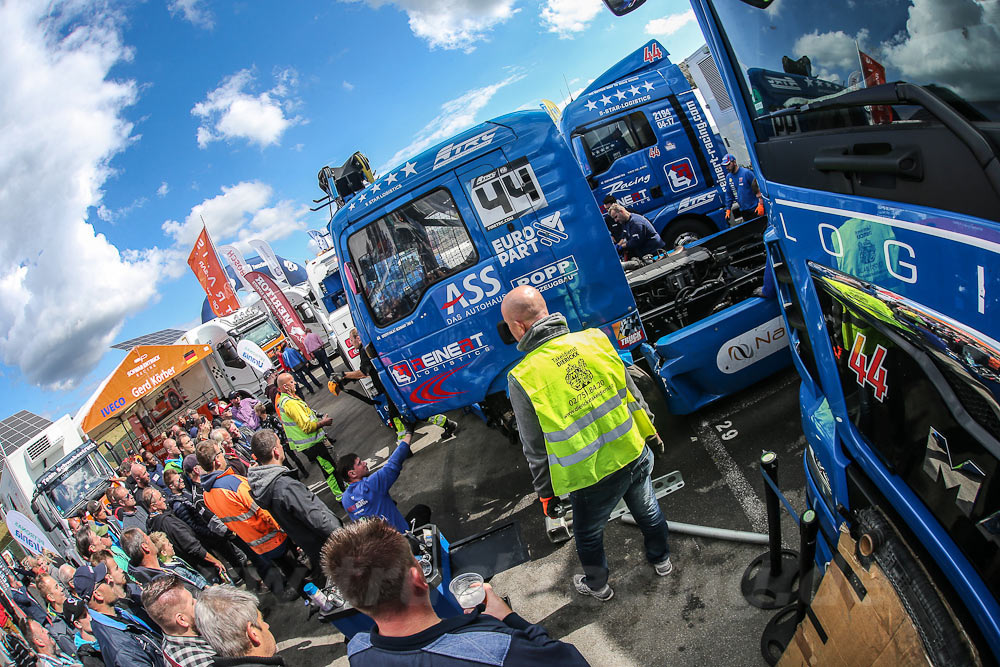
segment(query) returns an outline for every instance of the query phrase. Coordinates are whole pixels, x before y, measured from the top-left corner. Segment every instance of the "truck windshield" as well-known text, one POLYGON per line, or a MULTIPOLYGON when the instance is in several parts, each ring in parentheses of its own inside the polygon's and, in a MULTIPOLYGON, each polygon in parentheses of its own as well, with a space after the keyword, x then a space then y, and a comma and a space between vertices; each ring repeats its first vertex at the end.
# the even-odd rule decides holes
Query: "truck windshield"
POLYGON ((274 340, 279 337, 280 333, 270 321, 265 320, 248 331, 242 334, 242 337, 250 340, 262 348, 274 340))
POLYGON ((619 158, 656 143, 656 136, 643 112, 637 111, 622 119, 588 130, 582 135, 592 169, 595 174, 603 173, 619 158))
POLYGON ((377 325, 385 326, 411 313, 428 287, 474 264, 478 257, 452 196, 446 189, 439 188, 395 210, 350 236, 348 243, 350 254, 359 274, 360 287, 368 302, 377 325))
POLYGON ((99 464, 94 454, 80 461, 49 488, 47 494, 64 519, 73 510, 75 506, 89 499, 91 491, 102 485, 110 471, 99 464))
MULTIPOLYGON (((767 9, 759 9, 738 0, 714 0, 715 7, 741 69, 750 104, 759 116, 812 100, 840 95, 850 90, 900 80, 926 87, 972 122, 998 121, 1000 113, 1000 3, 974 0, 882 0, 864 4, 855 0, 774 0, 767 9)), ((848 127, 934 120, 922 107, 896 105, 822 111, 805 115, 757 120, 758 139, 776 135, 848 127)))

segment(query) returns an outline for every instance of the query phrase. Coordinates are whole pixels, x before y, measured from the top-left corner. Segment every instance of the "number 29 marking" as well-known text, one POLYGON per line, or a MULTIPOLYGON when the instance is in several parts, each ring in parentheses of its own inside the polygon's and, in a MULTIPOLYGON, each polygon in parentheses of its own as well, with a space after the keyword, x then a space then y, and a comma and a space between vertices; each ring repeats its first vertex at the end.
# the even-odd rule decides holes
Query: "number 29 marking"
POLYGON ((848 364, 851 369, 855 371, 857 383, 862 387, 869 383, 872 387, 876 399, 882 402, 887 392, 887 372, 883 365, 887 351, 882 345, 878 344, 870 360, 863 352, 866 341, 866 337, 861 333, 857 333, 852 348, 848 364))

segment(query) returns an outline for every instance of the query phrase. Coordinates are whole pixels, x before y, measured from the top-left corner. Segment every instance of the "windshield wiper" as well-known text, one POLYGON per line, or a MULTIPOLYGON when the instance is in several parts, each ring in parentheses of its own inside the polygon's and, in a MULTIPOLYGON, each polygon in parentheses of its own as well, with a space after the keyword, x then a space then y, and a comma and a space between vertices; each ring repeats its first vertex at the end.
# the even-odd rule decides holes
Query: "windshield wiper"
POLYGON ((764 119, 802 114, 819 110, 866 106, 889 105, 917 105, 922 107, 965 144, 981 167, 995 192, 1000 196, 1000 160, 995 149, 987 137, 950 105, 926 88, 919 85, 905 82, 895 82, 855 90, 839 95, 789 107, 758 117, 764 119))

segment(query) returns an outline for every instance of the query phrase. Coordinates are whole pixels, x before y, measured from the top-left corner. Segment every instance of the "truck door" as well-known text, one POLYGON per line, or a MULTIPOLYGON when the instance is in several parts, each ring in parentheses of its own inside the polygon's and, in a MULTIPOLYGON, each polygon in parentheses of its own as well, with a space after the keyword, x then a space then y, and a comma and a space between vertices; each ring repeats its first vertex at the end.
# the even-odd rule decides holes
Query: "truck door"
POLYGON ((596 184, 595 197, 600 204, 609 193, 623 205, 635 212, 645 214, 662 206, 663 189, 650 164, 650 156, 656 152, 657 139, 643 111, 636 111, 628 115, 618 116, 607 122, 588 128, 581 132, 584 149, 592 170, 592 185, 596 184))

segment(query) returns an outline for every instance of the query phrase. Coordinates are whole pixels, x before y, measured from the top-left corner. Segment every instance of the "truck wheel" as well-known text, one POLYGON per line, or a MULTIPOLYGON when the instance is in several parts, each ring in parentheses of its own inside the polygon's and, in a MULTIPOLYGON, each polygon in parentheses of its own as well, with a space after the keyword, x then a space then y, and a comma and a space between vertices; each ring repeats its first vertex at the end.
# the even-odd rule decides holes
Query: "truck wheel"
POLYGON ((712 234, 717 230, 709 223, 703 220, 695 218, 681 218, 669 224, 660 235, 666 249, 671 249, 679 245, 686 245, 712 234))
MULTIPOLYGON (((634 364, 626 368, 654 416, 654 426, 666 446, 666 438, 675 430, 670 426, 676 418, 669 410, 660 385, 646 370, 638 365, 634 364)), ((657 447, 650 447, 656 457, 663 454, 657 447)))
POLYGON ((944 599, 942 594, 911 548, 883 513, 873 508, 865 508, 856 513, 856 530, 861 537, 859 544, 863 566, 873 558, 889 580, 916 627, 932 665, 970 665, 981 664, 972 641, 944 599))

